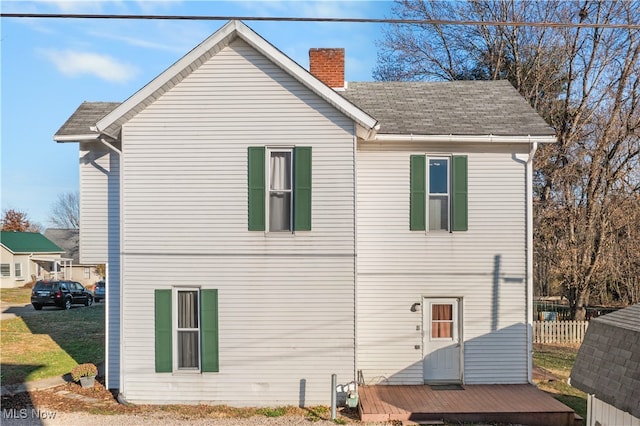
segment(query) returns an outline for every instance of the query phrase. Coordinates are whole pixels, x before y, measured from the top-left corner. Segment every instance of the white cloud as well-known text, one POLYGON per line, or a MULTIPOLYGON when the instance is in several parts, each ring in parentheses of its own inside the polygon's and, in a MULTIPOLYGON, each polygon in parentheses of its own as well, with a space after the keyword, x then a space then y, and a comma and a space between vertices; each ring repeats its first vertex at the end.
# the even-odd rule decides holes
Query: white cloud
POLYGON ((118 3, 120 2, 97 1, 88 0, 80 1, 58 0, 60 1, 50 0, 41 0, 35 4, 48 5, 58 10, 62 13, 100 13, 103 9, 103 5, 110 3, 118 3))
POLYGON ((50 49, 42 52, 56 67, 63 74, 73 77, 81 75, 91 75, 110 82, 120 83, 125 82, 133 78, 140 71, 134 66, 129 64, 117 62, 118 60, 110 56, 87 52, 68 50, 61 51, 50 49))
POLYGON ((184 53, 186 47, 178 46, 168 43, 162 43, 145 40, 137 37, 132 37, 124 35, 114 34, 105 32, 89 31, 88 34, 93 36, 111 40, 119 41, 129 45, 139 47, 151 49, 171 52, 184 53))

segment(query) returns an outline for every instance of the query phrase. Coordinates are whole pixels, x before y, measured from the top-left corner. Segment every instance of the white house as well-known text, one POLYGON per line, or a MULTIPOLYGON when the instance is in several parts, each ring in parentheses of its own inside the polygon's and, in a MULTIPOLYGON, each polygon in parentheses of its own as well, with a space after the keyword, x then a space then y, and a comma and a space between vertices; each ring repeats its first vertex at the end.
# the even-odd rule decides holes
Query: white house
POLYGON ((208 403, 238 405, 327 404, 331 373, 337 374, 340 382, 422 384, 426 382, 527 383, 531 376, 531 270, 531 162, 538 143, 554 142, 553 132, 507 82, 397 83, 344 83, 344 49, 311 49, 310 73, 239 21, 231 21, 122 103, 84 102, 53 138, 59 142, 80 142, 81 263, 107 263, 107 387, 118 389, 126 400, 137 403, 208 403))

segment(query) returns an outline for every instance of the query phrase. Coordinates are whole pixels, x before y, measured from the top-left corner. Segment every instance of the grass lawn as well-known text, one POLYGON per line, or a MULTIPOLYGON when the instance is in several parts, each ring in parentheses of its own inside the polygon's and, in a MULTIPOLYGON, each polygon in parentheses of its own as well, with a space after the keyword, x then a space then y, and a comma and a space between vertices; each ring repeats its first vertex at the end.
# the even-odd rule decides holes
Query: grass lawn
POLYGON ((0 290, 0 299, 5 302, 12 303, 22 303, 26 304, 30 302, 31 289, 27 288, 6 288, 0 290))
MULTIPOLYGON (((47 309, 37 314, 0 321, 0 347, 2 363, 1 378, 3 384, 11 384, 64 375, 79 363, 90 362, 96 364, 104 362, 104 304, 95 304, 91 307, 75 307, 70 310, 47 309)), ((6 301, 4 289, 1 298, 6 301)))
MULTIPOLYGON (((47 309, 36 314, 1 321, 0 326, 1 378, 2 384, 12 384, 67 374, 77 364, 87 362, 98 364, 104 362, 104 326, 105 304, 101 303, 88 307, 76 307, 67 311, 63 310, 47 309)), ((557 379, 539 381, 538 387, 573 409, 586 419, 586 394, 568 385, 567 381, 577 353, 577 347, 549 345, 534 345, 534 364, 553 374, 557 379)), ((17 303, 30 303, 30 289, 17 288, 1 290, 0 297, 4 302, 17 303)), ((267 416, 280 415, 279 411, 270 412, 260 413, 267 416)))
POLYGON ((537 386, 542 390, 551 394, 561 402, 575 410, 581 416, 586 419, 587 409, 586 394, 567 384, 568 379, 578 351, 578 346, 540 345, 536 344, 534 347, 533 361, 536 366, 543 368, 556 376, 559 380, 540 381, 537 386))

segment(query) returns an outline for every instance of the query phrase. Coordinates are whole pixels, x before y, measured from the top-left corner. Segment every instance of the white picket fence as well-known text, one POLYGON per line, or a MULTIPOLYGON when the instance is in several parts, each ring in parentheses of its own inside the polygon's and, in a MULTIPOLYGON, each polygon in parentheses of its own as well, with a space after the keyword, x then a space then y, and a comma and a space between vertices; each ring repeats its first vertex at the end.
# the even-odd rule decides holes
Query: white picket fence
POLYGON ((588 325, 588 321, 534 321, 534 343, 580 343, 583 341, 588 325))

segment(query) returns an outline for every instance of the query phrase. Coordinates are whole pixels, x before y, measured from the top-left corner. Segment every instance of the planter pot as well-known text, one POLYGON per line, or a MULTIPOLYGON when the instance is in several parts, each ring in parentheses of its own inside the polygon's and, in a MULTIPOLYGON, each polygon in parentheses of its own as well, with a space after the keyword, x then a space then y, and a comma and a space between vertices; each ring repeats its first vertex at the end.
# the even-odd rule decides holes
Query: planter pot
POLYGON ((81 386, 84 388, 93 388, 95 383, 95 376, 91 376, 87 377, 81 377, 80 380, 81 386))

